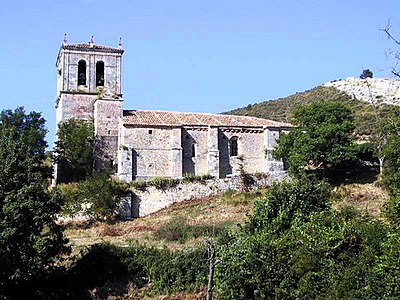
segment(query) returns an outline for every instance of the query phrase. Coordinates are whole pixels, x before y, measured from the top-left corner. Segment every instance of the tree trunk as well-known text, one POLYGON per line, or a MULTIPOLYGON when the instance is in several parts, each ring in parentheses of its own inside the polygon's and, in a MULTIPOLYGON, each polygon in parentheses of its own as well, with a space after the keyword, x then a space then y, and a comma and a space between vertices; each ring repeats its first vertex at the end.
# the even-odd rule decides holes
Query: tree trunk
POLYGON ((380 174, 382 177, 383 173, 383 166, 385 158, 386 157, 379 157, 380 174))
POLYGON ((213 244, 212 243, 211 239, 207 239, 206 241, 208 249, 209 263, 209 268, 208 283, 206 296, 206 300, 212 300, 213 298, 213 282, 215 263, 215 248, 213 244))

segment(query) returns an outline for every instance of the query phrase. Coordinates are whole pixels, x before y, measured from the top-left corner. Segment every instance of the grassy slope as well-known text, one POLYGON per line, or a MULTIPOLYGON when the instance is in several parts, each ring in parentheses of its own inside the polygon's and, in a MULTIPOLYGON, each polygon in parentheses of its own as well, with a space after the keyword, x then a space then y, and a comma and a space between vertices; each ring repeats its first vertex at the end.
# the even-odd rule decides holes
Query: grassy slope
MULTIPOLYGON (((65 232, 73 248, 73 254, 77 254, 81 250, 90 245, 101 242, 109 242, 121 246, 127 246, 132 242, 136 241, 142 244, 161 248, 166 247, 173 249, 183 249, 197 246, 204 241, 205 235, 182 242, 176 241, 168 241, 157 238, 154 234, 159 228, 173 220, 185 219, 187 224, 198 226, 211 225, 218 228, 222 225, 233 230, 237 229, 237 224, 243 224, 252 210, 254 201, 265 198, 266 189, 258 192, 242 193, 229 192, 217 197, 201 199, 194 201, 178 203, 146 217, 113 224, 106 224, 102 223, 92 224, 88 227, 68 224, 65 232)), ((339 186, 333 190, 334 208, 339 208, 347 205, 351 205, 362 211, 368 212, 379 217, 383 203, 387 198, 387 193, 381 188, 372 183, 368 184, 352 184, 339 186)), ((184 300, 193 299, 205 299, 204 289, 192 293, 183 292, 173 295, 162 295, 150 297, 140 295, 145 294, 145 290, 124 291, 125 286, 122 286, 121 298, 108 298, 112 299, 184 300)))
POLYGON ((172 249, 181 249, 187 247, 193 246, 197 243, 202 241, 202 238, 190 239, 182 243, 181 241, 168 241, 155 237, 154 233, 162 226, 174 220, 185 220, 186 224, 197 226, 210 225, 219 228, 223 227, 232 229, 236 228, 237 224, 243 223, 247 215, 252 210, 252 203, 257 199, 263 198, 265 191, 260 192, 240 193, 232 193, 228 192, 218 197, 199 199, 194 201, 178 203, 160 211, 145 217, 123 222, 119 222, 114 224, 95 224, 90 226, 78 225, 68 225, 65 232, 66 236, 69 238, 75 253, 89 245, 101 242, 109 242, 121 246, 128 246, 131 242, 136 241, 147 245, 161 248, 165 246, 172 249))
POLYGON ((385 110, 384 106, 377 107, 360 100, 354 99, 346 94, 332 87, 326 87, 320 86, 310 90, 275 100, 266 101, 258 103, 226 112, 226 114, 232 114, 253 116, 280 121, 290 122, 292 117, 293 110, 300 105, 304 104, 308 104, 322 100, 337 101, 344 103, 351 107, 354 113, 357 125, 355 133, 358 135, 370 135, 374 129, 375 124, 377 124, 378 116, 377 112, 380 113, 385 110))
MULTIPOLYGON (((200 199, 192 201, 177 203, 165 209, 145 217, 112 224, 92 224, 86 227, 82 225, 67 225, 65 233, 74 249, 75 253, 89 245, 101 242, 109 242, 121 246, 127 246, 134 241, 144 244, 161 248, 165 246, 175 250, 193 246, 202 241, 203 237, 179 241, 168 241, 154 237, 154 232, 162 226, 174 220, 184 219, 186 223, 195 226, 211 225, 217 228, 223 227, 235 229, 238 224, 243 224, 251 210, 254 201, 265 198, 266 189, 258 192, 242 193, 226 193, 218 197, 200 199)), ((352 205, 357 208, 379 217, 381 213, 381 208, 388 195, 382 188, 373 183, 363 184, 356 184, 352 183, 334 188, 333 193, 338 200, 332 206, 341 207, 345 205, 352 205)))

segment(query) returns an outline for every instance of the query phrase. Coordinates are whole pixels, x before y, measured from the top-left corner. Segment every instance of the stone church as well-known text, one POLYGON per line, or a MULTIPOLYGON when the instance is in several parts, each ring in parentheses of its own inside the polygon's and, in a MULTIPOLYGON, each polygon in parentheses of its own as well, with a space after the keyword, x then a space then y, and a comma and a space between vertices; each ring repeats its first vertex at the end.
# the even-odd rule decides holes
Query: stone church
POLYGON ((208 174, 218 178, 223 178, 238 174, 240 165, 248 173, 274 173, 283 171, 283 162, 272 157, 272 152, 280 133, 289 129, 291 125, 264 119, 246 116, 197 113, 138 110, 124 110, 121 82, 121 61, 124 51, 120 42, 117 48, 97 45, 93 41, 93 37, 88 44, 68 44, 65 37, 64 42, 60 48, 56 63, 58 78, 57 83, 56 116, 57 124, 71 118, 86 120, 93 120, 97 140, 95 150, 95 168, 100 169, 110 169, 122 180, 129 181, 139 178, 147 179, 156 176, 179 178, 188 174, 203 175, 208 174))

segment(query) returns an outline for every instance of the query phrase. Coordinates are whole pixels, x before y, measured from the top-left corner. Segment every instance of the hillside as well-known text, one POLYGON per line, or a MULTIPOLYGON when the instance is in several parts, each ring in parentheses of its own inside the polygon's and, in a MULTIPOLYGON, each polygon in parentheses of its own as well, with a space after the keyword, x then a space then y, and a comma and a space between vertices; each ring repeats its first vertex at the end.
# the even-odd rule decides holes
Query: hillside
MULTIPOLYGON (((175 204, 158 212, 142 218, 111 224, 102 223, 81 225, 71 224, 66 226, 65 234, 69 239, 75 255, 88 247, 97 243, 105 242, 125 248, 139 244, 162 249, 169 249, 173 251, 188 251, 203 246, 205 238, 212 236, 215 241, 225 236, 228 230, 235 232, 238 228, 237 224, 243 224, 251 213, 254 201, 265 198, 266 189, 252 192, 244 193, 229 191, 218 197, 206 198, 175 204)), ((377 217, 381 217, 381 209, 388 196, 382 188, 373 184, 350 184, 337 187, 332 191, 332 205, 336 210, 350 204, 360 211, 369 213, 377 217)), ((114 296, 103 299, 129 299, 168 300, 205 299, 204 286, 200 287, 194 292, 181 292, 177 294, 165 295, 148 295, 146 291, 149 285, 137 290, 124 281, 112 283, 108 282, 103 286, 98 286, 90 290, 92 294, 104 293, 108 295, 112 292, 114 296)))
MULTIPOLYGON (((238 224, 243 224, 252 210, 254 201, 264 199, 267 190, 261 190, 250 192, 235 192, 231 190, 219 196, 178 203, 145 217, 112 224, 99 223, 95 224, 86 224, 77 225, 72 223, 66 226, 65 234, 69 239, 75 254, 88 246, 101 242, 109 242, 119 246, 125 247, 134 241, 159 248, 166 247, 173 250, 187 248, 203 241, 206 236, 218 236, 224 229, 235 230, 238 224), (195 234, 182 232, 189 227, 206 229, 204 231, 200 230, 195 234), (155 233, 163 231, 161 235, 155 233)), ((351 183, 335 187, 333 191, 333 207, 338 208, 348 205, 377 217, 381 217, 381 209, 388 196, 384 189, 372 183, 366 184, 351 183)))
POLYGON ((322 100, 336 101, 344 103, 351 107, 354 113, 356 121, 356 128, 355 133, 359 136, 370 135, 373 131, 380 114, 386 110, 388 105, 400 105, 400 81, 381 78, 364 80, 352 78, 344 80, 333 81, 306 91, 294 94, 287 97, 258 103, 249 105, 245 107, 226 112, 226 114, 234 114, 260 117, 280 121, 290 122, 292 117, 293 110, 298 106, 302 104, 308 104, 322 100))

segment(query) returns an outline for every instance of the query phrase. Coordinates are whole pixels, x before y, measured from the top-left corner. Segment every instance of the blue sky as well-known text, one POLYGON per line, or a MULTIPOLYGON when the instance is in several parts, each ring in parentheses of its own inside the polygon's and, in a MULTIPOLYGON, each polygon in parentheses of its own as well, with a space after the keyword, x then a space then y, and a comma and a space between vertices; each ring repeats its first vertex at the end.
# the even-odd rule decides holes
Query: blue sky
POLYGON ((353 76, 357 77, 365 67, 371 69, 376 77, 388 77, 393 60, 387 57, 386 51, 396 48, 379 29, 384 27, 390 19, 394 33, 400 33, 400 0, 394 0, 314 0, 241 0, 123 0, 107 1, 99 0, 63 1, 45 0, 29 1, 2 0, 0 15, 0 109, 13 109, 18 106, 25 106, 27 111, 41 111, 46 120, 49 131, 47 139, 52 144, 55 128, 55 116, 56 78, 55 59, 64 34, 68 33, 68 43, 86 43, 92 34, 96 44, 116 46, 121 35, 125 52, 123 58, 123 89, 125 109, 150 109, 180 111, 192 111, 216 113, 262 101, 281 97, 306 90, 331 80, 353 76))

